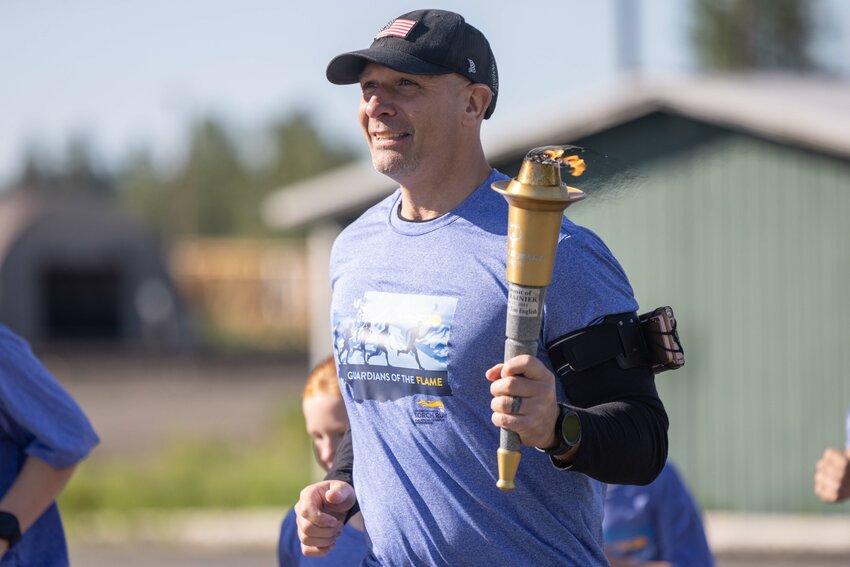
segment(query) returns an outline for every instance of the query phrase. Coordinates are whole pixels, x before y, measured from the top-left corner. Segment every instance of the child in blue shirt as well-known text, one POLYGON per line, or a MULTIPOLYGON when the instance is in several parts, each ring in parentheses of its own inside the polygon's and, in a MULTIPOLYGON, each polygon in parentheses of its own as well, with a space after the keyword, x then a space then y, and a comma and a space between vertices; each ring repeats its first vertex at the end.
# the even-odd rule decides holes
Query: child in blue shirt
POLYGON ((657 567, 710 567, 714 565, 714 560, 706 539, 699 510, 697 506, 674 466, 668 461, 655 481, 645 486, 623 485, 608 485, 604 507, 603 525, 606 555, 613 567, 628 567, 646 565, 657 567))
MULTIPOLYGON (((333 358, 329 356, 312 371, 305 387, 302 406, 307 430, 312 440, 316 460, 325 471, 330 470, 337 447, 348 427, 348 418, 339 386, 333 358)), ((295 509, 291 509, 283 521, 278 548, 279 563, 281 567, 352 567, 359 566, 368 551, 368 546, 361 514, 357 513, 346 523, 332 551, 322 557, 306 557, 302 554, 297 532, 295 509)))
POLYGON ((69 480, 77 464, 87 456, 99 440, 88 420, 76 403, 34 356, 27 343, 0 324, 0 567, 61 567, 69 564, 66 542, 57 506, 55 501, 69 480))

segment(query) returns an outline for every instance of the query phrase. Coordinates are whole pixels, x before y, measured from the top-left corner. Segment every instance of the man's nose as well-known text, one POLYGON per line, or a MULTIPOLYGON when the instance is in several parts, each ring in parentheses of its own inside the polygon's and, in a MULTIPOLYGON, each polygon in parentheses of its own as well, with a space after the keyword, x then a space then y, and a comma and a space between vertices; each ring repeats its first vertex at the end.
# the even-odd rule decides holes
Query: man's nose
POLYGON ((370 95, 365 100, 364 108, 367 115, 372 118, 384 115, 391 115, 396 112, 392 103, 391 97, 382 91, 373 93, 370 95))

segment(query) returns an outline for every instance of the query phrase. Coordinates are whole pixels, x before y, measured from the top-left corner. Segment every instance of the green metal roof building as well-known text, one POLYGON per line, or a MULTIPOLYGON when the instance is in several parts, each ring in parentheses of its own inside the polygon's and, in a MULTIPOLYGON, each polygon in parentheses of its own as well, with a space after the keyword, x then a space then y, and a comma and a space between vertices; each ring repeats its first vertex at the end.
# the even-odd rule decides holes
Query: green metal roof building
MULTIPOLYGON (((662 305, 674 306, 686 355, 685 368, 657 376, 657 383, 670 417, 670 452, 703 508, 758 512, 847 511, 848 505, 824 506, 813 496, 814 465, 825 448, 845 446, 845 416, 850 405, 850 251, 850 85, 834 81, 764 76, 691 80, 623 88, 619 94, 563 109, 544 109, 542 116, 486 134, 485 149, 495 167, 515 176, 524 153, 536 146, 566 143, 578 144, 612 157, 631 175, 631 183, 588 191, 588 198, 567 210, 571 219, 598 232, 623 264, 644 311, 662 305)), ((304 224, 343 223, 393 189, 392 182, 373 173, 368 162, 291 187, 269 200, 264 214, 271 225, 283 228, 304 224), (327 206, 305 212, 294 204, 307 197, 327 206)), ((328 241, 326 224, 316 232, 328 241)))
POLYGON ((668 304, 675 308, 686 353, 685 368, 658 376, 657 382, 671 419, 671 457, 679 464, 703 507, 711 509, 800 512, 824 509, 812 493, 814 466, 826 446, 844 447, 844 420, 850 401, 850 161, 850 92, 846 85, 801 83, 764 78, 734 83, 705 81, 659 93, 639 114, 582 136, 561 138, 622 159, 640 181, 619 190, 599 191, 567 211, 573 220, 598 232, 623 264, 643 309, 668 304))

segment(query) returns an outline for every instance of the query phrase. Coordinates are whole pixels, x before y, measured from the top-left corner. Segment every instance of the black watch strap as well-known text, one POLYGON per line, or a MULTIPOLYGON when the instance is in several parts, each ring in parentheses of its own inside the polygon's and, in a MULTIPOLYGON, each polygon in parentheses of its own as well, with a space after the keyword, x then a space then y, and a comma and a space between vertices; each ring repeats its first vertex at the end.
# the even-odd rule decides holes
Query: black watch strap
POLYGON ((575 411, 565 404, 559 403, 559 414, 555 424, 555 433, 557 444, 553 447, 547 449, 536 447, 537 450, 550 455, 559 455, 567 452, 578 443, 578 439, 569 439, 565 438, 563 425, 565 418, 575 416, 575 411))
POLYGON ((22 536, 18 519, 14 514, 4 511, 0 511, 0 539, 7 540, 9 549, 19 542, 22 536))

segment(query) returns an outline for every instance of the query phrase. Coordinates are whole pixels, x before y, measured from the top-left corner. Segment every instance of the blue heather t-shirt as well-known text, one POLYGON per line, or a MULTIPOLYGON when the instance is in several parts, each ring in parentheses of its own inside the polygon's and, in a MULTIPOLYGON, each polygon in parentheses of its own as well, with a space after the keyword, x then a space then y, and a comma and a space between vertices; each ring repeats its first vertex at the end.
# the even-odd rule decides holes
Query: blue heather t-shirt
MULTIPOLYGON (((88 455, 99 440, 86 417, 75 402, 33 355, 28 345, 4 326, 0 324, 0 495, 5 494, 16 478, 27 457, 34 456, 57 468, 65 468, 76 464, 88 455)), ((26 532, 20 542, 0 559, 0 567, 55 567, 69 565, 66 543, 57 505, 53 503, 26 532)))
MULTIPOLYGON (((365 564, 390 566, 413 565, 605 565, 601 527, 604 486, 582 474, 555 470, 547 455, 525 446, 513 492, 496 489, 499 430, 491 422, 489 383, 483 373, 503 358, 507 301, 506 265, 507 243, 507 202, 489 186, 506 175, 495 172, 452 212, 427 222, 407 222, 399 217, 400 190, 369 210, 340 234, 333 248, 331 263, 333 340, 340 381, 353 432, 354 483, 373 550, 365 564)), ((596 234, 563 219, 553 277, 543 309, 543 344, 609 314, 637 310, 632 290, 620 266, 596 234)), ((539 348, 539 358, 551 368, 545 349, 539 348)))
POLYGON ((336 543, 333 550, 323 557, 307 557, 302 554, 299 540, 297 534, 297 528, 294 508, 285 517, 282 523, 278 547, 278 559, 280 567, 359 567, 368 552, 367 539, 365 533, 346 523, 336 543))
POLYGON ((668 461, 659 476, 647 486, 609 485, 605 501, 603 526, 607 552, 612 556, 629 558, 641 561, 667 561, 678 567, 711 567, 715 563, 707 542, 699 510, 672 463, 668 461))

